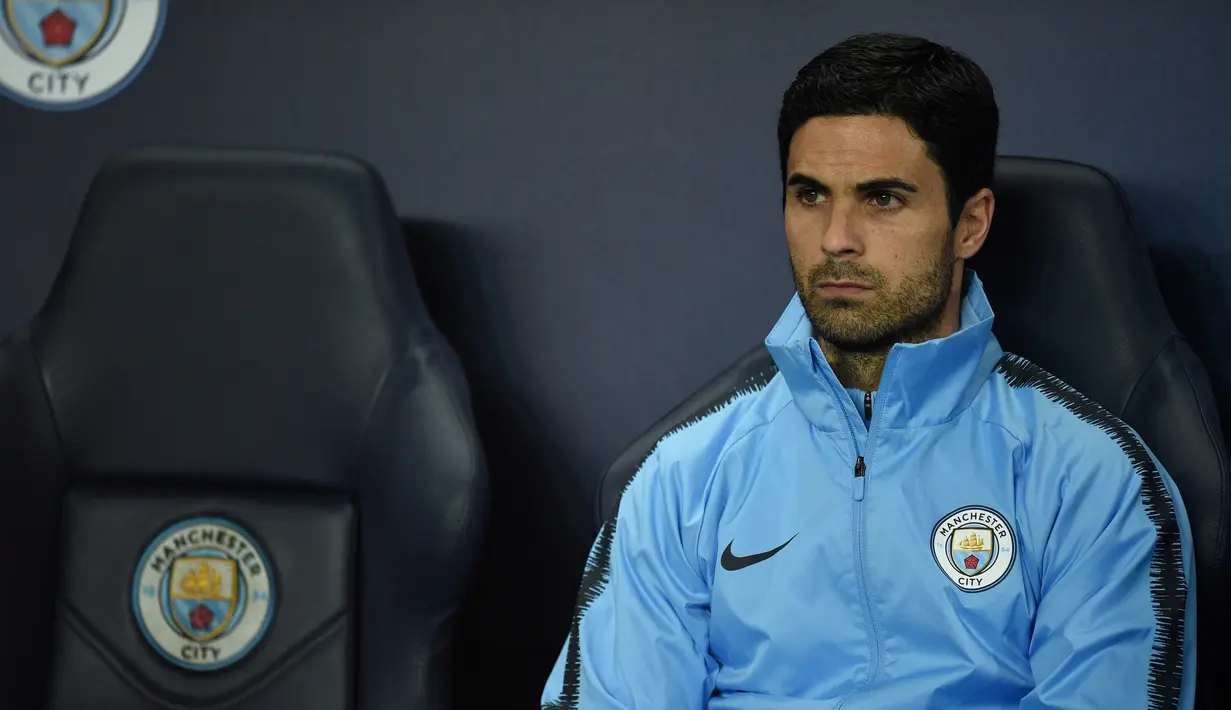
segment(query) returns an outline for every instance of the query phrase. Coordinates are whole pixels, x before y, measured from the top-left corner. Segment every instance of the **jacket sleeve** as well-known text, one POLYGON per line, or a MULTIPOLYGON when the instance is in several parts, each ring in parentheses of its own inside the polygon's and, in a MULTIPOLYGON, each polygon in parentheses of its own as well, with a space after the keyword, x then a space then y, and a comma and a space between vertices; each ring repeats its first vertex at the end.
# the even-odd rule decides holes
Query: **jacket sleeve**
MULTIPOLYGON (((1036 688, 1020 703, 1023 710, 1192 710, 1195 675, 1195 600, 1191 533, 1182 500, 1172 480, 1135 433, 1126 427, 1089 447, 1058 447, 1038 457, 1048 473, 1062 472, 1059 511, 1051 525, 1041 557, 1040 595, 1029 654, 1036 688)), ((1044 478, 1045 470, 1033 466, 1037 478, 1044 478)))
POLYGON ((701 710, 712 691, 716 667, 708 652, 709 587, 695 567, 695 517, 669 472, 662 470, 657 450, 645 463, 623 494, 617 515, 603 524, 588 558, 568 639, 543 690, 541 707, 586 710, 701 710))

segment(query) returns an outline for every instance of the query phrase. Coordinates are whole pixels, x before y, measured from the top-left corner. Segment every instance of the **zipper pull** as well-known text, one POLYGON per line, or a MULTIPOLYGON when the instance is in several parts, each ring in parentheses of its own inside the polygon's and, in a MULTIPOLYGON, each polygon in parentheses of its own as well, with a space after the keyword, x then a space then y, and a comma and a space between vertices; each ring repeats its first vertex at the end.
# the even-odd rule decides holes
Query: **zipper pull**
POLYGON ((863 456, 857 456, 857 457, 854 469, 854 474, 856 478, 861 478, 865 475, 866 467, 863 456))
POLYGON ((864 399, 864 417, 866 422, 870 422, 872 417, 872 395, 871 391, 866 391, 864 399))
POLYGON ((865 474, 866 468, 863 456, 857 456, 854 469, 855 477, 854 481, 853 498, 856 501, 862 501, 865 494, 865 474))

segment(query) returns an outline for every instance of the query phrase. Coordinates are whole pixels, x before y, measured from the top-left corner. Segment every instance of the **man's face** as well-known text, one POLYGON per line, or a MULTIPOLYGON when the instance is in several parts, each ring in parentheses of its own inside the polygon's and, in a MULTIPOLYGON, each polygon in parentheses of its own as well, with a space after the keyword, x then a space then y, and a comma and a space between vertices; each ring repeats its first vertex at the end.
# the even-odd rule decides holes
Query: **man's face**
POLYGON ((817 338, 847 352, 868 352, 886 349, 895 342, 915 342, 934 336, 952 294, 956 271, 955 245, 941 172, 903 120, 880 116, 814 118, 799 129, 791 141, 787 164, 785 226, 796 285, 817 338))

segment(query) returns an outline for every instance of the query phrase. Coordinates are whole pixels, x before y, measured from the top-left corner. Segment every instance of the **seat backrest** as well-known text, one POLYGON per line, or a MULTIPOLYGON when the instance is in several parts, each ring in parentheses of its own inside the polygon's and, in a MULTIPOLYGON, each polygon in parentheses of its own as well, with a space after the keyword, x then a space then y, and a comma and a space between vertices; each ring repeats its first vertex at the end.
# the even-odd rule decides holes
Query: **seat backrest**
POLYGON ((437 333, 421 303, 393 208, 380 178, 369 167, 346 157, 308 153, 193 149, 140 149, 109 159, 90 187, 60 273, 41 311, 0 347, 0 534, 10 541, 0 606, 9 615, 0 648, 0 698, 38 698, 22 707, 208 707, 328 710, 357 707, 447 708, 450 628, 478 553, 487 501, 484 461, 471 420, 468 389, 454 354, 437 333))
MULTIPOLYGON (((1229 508, 1227 454, 1206 370, 1173 325, 1155 282, 1145 244, 1134 229, 1122 193, 1111 177, 1089 166, 1049 159, 1002 157, 996 166, 994 223, 985 246, 970 264, 979 274, 996 315, 994 331, 1005 350, 1023 355, 1057 376, 1135 428, 1175 480, 1186 506, 1195 539, 1199 609, 1198 658, 1213 659, 1227 626, 1220 596, 1231 580, 1226 554, 1226 526, 1229 508)), ((777 370, 764 346, 757 346, 639 437, 608 469, 599 488, 599 516, 611 513, 618 504, 619 495, 658 440, 673 429, 727 401, 738 389, 765 384, 777 370)), ((1220 679, 1208 672, 1199 674, 1199 696, 1207 703, 1220 696, 1220 679)))

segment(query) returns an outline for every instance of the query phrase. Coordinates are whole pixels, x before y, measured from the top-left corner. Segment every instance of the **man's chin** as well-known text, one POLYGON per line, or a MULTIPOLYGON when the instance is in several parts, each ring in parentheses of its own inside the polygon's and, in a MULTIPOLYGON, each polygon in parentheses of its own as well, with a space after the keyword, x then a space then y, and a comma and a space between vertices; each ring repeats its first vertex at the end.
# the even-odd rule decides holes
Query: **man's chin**
POLYGON ((818 339, 841 350, 849 352, 877 351, 883 338, 882 333, 873 333, 855 328, 818 327, 814 322, 813 328, 814 336, 818 339))
POLYGON ((877 352, 885 349, 887 340, 891 345, 895 334, 878 328, 871 328, 867 318, 855 308, 845 312, 830 310, 826 312, 826 317, 822 319, 812 319, 814 337, 840 350, 851 353, 862 352, 877 352))

